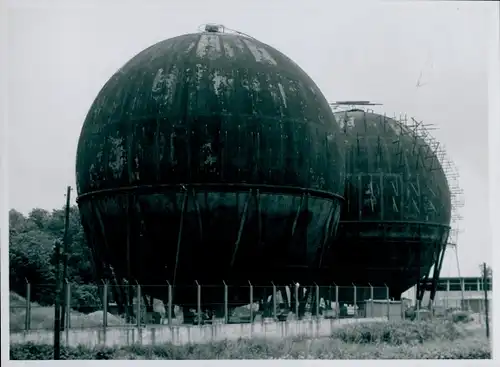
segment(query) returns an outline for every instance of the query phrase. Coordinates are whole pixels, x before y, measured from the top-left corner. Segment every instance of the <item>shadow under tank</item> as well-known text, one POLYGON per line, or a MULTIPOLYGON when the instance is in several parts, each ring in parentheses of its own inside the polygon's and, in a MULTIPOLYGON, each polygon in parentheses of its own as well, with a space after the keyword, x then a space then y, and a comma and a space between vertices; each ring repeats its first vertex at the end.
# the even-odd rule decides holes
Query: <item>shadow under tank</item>
MULTIPOLYGON (((338 225, 344 182, 341 176, 344 160, 339 142, 340 130, 331 110, 321 91, 302 69, 279 51, 254 39, 240 35, 214 32, 181 35, 158 43, 138 54, 113 75, 101 90, 90 109, 83 126, 78 144, 76 168, 78 199, 82 221, 96 265, 97 276, 118 285, 124 282, 142 284, 142 293, 163 300, 167 299, 167 281, 174 286, 174 304, 195 307, 197 295, 194 283, 219 286, 202 288, 201 301, 204 307, 223 302, 223 280, 230 285, 252 285, 288 284, 294 281, 321 281, 320 268, 325 266, 322 257, 338 225)), ((230 288, 230 305, 248 304, 249 288, 230 288)), ((260 288, 255 287, 254 296, 258 300, 260 288)))
MULTIPOLYGON (((451 197, 446 176, 435 151, 421 136, 405 124, 385 116, 361 110, 352 110, 334 113, 341 129, 345 135, 346 149, 346 172, 345 201, 336 238, 329 253, 328 263, 334 268, 336 283, 381 286, 388 285, 391 298, 399 299, 402 292, 426 278, 434 264, 439 268, 448 238, 451 215, 451 197)), ((385 298, 387 291, 383 288, 377 288, 375 298, 385 298)), ((358 296, 358 300, 369 297, 369 288, 365 288, 366 294, 358 296)), ((347 293, 344 298, 353 297, 347 293)))

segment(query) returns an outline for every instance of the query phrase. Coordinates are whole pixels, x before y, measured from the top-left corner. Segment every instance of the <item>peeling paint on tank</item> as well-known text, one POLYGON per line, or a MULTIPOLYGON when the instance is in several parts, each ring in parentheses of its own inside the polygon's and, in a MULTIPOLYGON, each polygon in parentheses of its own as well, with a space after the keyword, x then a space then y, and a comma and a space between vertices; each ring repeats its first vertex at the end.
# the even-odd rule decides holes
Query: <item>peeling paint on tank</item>
POLYGON ((234 43, 239 50, 241 52, 245 52, 245 46, 240 39, 236 38, 232 40, 234 41, 234 43))
POLYGON ((204 162, 204 165, 210 166, 214 165, 217 161, 217 158, 214 154, 213 156, 212 146, 211 142, 207 142, 202 146, 202 150, 204 154, 205 158, 203 164, 204 162))
POLYGON ((221 46, 219 41, 219 37, 215 35, 210 35, 204 34, 200 36, 196 52, 196 55, 201 58, 207 57, 211 60, 215 60, 221 56, 221 46))
POLYGON ((288 90, 293 93, 296 93, 297 92, 297 88, 295 82, 295 81, 290 80, 290 82, 288 84, 288 90))
POLYGON ((341 129, 342 130, 348 130, 352 129, 355 125, 355 120, 353 116, 351 116, 347 117, 347 116, 342 114, 338 114, 335 119, 335 121, 341 129))
POLYGON ((235 55, 235 51, 234 50, 229 43, 225 42, 224 43, 222 39, 221 38, 221 42, 223 46, 226 57, 230 58, 234 58, 235 55))
POLYGON ((140 180, 139 165, 139 158, 136 156, 134 160, 135 166, 134 176, 136 180, 140 180))
POLYGON ((123 146, 124 142, 123 136, 117 138, 113 137, 109 137, 110 147, 110 152, 108 164, 112 172, 114 178, 118 179, 121 175, 123 170, 125 161, 124 156, 125 150, 123 146))
POLYGON ((271 85, 270 84, 268 89, 271 96, 274 102, 276 102, 276 104, 281 105, 281 100, 275 90, 274 86, 271 85))
POLYGON ((164 71, 161 67, 157 72, 155 76, 153 81, 152 88, 153 98, 157 97, 157 93, 158 95, 161 91, 161 86, 163 79, 163 73, 164 71))
POLYGON ((259 80, 256 77, 252 79, 252 89, 256 92, 260 92, 261 90, 261 85, 259 80))
POLYGON ((188 47, 186 49, 185 53, 187 54, 191 52, 196 45, 196 42, 191 42, 193 43, 190 43, 188 47))
POLYGON ((242 80, 241 81, 241 87, 242 87, 247 90, 249 91, 251 90, 248 80, 244 79, 242 80))
POLYGON ((200 58, 204 58, 207 52, 208 42, 209 42, 207 36, 203 34, 199 38, 196 51, 196 56, 200 58))
POLYGON ((214 89, 216 95, 219 96, 221 91, 226 87, 231 84, 231 82, 225 75, 221 75, 218 71, 215 71, 212 78, 214 89))
POLYGON ((178 75, 178 68, 173 67, 171 72, 165 76, 163 68, 161 68, 158 70, 153 81, 152 90, 152 95, 155 100, 158 101, 162 98, 169 105, 172 101, 176 86, 178 75))
POLYGON ((95 171, 95 165, 92 163, 89 168, 89 181, 92 185, 94 181, 95 171))
POLYGON ((283 85, 280 83, 278 83, 278 87, 283 101, 283 105, 287 108, 287 104, 286 95, 283 85))
POLYGON ((207 69, 207 66, 205 65, 200 64, 196 64, 195 79, 196 87, 198 91, 200 88, 201 83, 204 77, 204 74, 207 69))
POLYGON ((159 160, 158 164, 163 161, 165 150, 165 138, 164 134, 160 132, 158 142, 159 160))
POLYGON ((172 132, 170 136, 170 163, 174 165, 177 163, 175 159, 175 140, 176 136, 175 132, 172 132))
POLYGON ((276 60, 272 57, 266 49, 262 47, 260 47, 256 44, 248 40, 243 40, 243 41, 253 55, 256 61, 260 63, 267 63, 276 66, 277 64, 276 60))

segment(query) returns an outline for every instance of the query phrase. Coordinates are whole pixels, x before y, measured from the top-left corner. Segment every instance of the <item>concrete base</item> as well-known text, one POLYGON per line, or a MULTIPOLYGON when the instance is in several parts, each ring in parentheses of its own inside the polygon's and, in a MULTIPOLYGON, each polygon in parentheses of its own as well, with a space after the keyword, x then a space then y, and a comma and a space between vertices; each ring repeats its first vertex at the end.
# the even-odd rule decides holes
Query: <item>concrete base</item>
MULTIPOLYGON (((387 317, 379 317, 379 318, 311 320, 245 324, 220 324, 201 326, 175 326, 171 327, 155 325, 142 328, 120 327, 110 327, 106 329, 70 329, 61 333, 61 343, 65 345, 74 346, 82 345, 90 347, 99 346, 125 346, 135 344, 152 345, 170 343, 177 345, 192 343, 208 343, 213 341, 230 340, 236 340, 240 338, 252 338, 279 339, 298 336, 302 336, 310 338, 327 337, 337 328, 354 323, 381 322, 387 322, 387 317)), ((32 342, 38 344, 53 344, 53 331, 41 330, 32 330, 34 331, 10 333, 10 344, 32 342)))

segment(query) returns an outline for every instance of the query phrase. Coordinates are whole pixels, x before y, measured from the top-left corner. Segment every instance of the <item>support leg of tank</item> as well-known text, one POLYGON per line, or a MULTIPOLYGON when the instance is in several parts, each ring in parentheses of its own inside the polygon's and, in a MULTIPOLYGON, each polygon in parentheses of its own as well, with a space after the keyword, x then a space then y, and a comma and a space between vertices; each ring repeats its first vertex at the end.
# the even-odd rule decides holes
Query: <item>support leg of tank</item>
POLYGON ((311 312, 313 316, 319 316, 318 311, 320 307, 321 294, 319 294, 319 298, 317 292, 316 287, 313 287, 312 292, 312 296, 313 302, 311 302, 312 312, 311 312))
POLYGON ((188 192, 186 189, 184 193, 179 225, 178 236, 177 240, 176 253, 174 268, 173 277, 173 286, 177 285, 176 284, 176 277, 178 268, 180 252, 181 249, 182 237, 184 226, 184 220, 185 212, 187 207, 188 199, 188 192))
POLYGON ((193 323, 195 320, 196 315, 194 314, 190 308, 191 307, 184 306, 182 307, 183 319, 183 323, 186 324, 193 324, 193 323))
POLYGON ((299 292, 299 318, 301 319, 304 317, 306 309, 306 305, 310 294, 310 289, 308 286, 305 290, 305 292, 299 292))
POLYGON ((118 311, 119 315, 123 315, 126 313, 125 308, 125 303, 126 305, 125 299, 122 287, 118 284, 118 280, 115 276, 112 280, 113 284, 111 288, 116 302, 118 307, 118 311))
POLYGON ((118 306, 119 304, 120 315, 125 316, 125 317, 128 322, 128 296, 126 288, 120 275, 116 275, 118 276, 115 279, 115 285, 116 291, 118 295, 117 300, 118 306))
POLYGON ((297 319, 298 317, 298 315, 296 315, 296 308, 295 289, 295 284, 291 283, 289 286, 290 290, 290 310, 294 315, 297 319))
POLYGON ((333 288, 334 287, 330 286, 328 288, 328 295, 326 295, 325 302, 326 305, 325 306, 326 309, 331 311, 332 310, 333 310, 332 304, 333 302, 333 288))
POLYGON ((193 200, 195 208, 196 214, 199 230, 200 239, 200 243, 203 243, 203 223, 201 211, 196 191, 193 187, 192 192, 193 200))
POLYGON ((248 213, 249 204, 253 196, 253 190, 251 189, 250 188, 247 198, 244 205, 242 217, 241 218, 237 236, 234 246, 234 247, 230 264, 230 268, 232 269, 234 265, 238 251, 241 240, 241 238, 246 222, 246 220, 248 213))
POLYGON ((135 313, 133 307, 134 301, 133 303, 134 295, 134 287, 128 283, 125 287, 126 291, 126 305, 129 322, 134 322, 134 317, 135 313))
POLYGON ((437 287, 437 283, 439 278, 443 263, 446 248, 446 244, 444 244, 441 250, 438 254, 437 259, 434 265, 433 277, 432 281, 430 297, 428 308, 429 306, 429 310, 434 302, 434 300, 436 293, 437 287))

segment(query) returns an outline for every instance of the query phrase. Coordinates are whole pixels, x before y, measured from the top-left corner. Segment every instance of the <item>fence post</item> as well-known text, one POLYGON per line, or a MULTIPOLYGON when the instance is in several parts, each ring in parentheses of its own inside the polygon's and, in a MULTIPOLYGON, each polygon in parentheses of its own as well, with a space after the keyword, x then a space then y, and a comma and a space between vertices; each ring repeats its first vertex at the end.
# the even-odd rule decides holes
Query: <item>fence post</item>
POLYGON ((67 278, 66 280, 66 326, 66 330, 68 330, 71 326, 71 313, 70 315, 71 307, 71 285, 67 278))
POLYGON ((339 288, 335 283, 335 290, 336 308, 336 318, 339 319, 340 317, 340 311, 339 294, 339 288))
POLYGON ((353 317, 356 318, 357 318, 357 312, 356 308, 357 302, 357 288, 355 284, 353 283, 352 283, 354 291, 353 308, 353 317))
POLYGON ((370 317, 373 318, 374 316, 374 290, 373 286, 369 283, 368 283, 370 287, 370 298, 371 304, 370 317))
POLYGON ((228 287, 224 280, 223 282, 224 286, 224 319, 226 324, 228 324, 229 319, 228 310, 228 287))
POLYGON ((201 286, 196 279, 195 282, 197 286, 197 306, 198 322, 198 326, 201 326, 201 286))
POLYGON ((25 277, 26 285, 26 292, 25 321, 25 330, 28 331, 30 330, 31 312, 31 286, 28 280, 25 277))
POLYGON ((108 324, 107 322, 108 306, 108 285, 107 281, 103 281, 103 328, 106 329, 108 324))
POLYGON ((250 320, 252 325, 251 326, 251 331, 253 331, 253 323, 254 319, 253 314, 253 303, 254 305, 253 296, 253 287, 250 281, 248 281, 249 285, 249 289, 250 307, 250 320))
POLYGON ((295 283, 295 287, 294 291, 295 295, 295 315, 297 320, 299 320, 299 289, 300 285, 297 283, 295 283))
POLYGON ((389 287, 385 284, 386 289, 387 305, 387 317, 389 321, 390 319, 390 298, 389 287))
POLYGON ((141 287, 136 280, 137 285, 136 286, 137 290, 136 294, 137 300, 137 307, 136 314, 137 327, 140 328, 141 326, 141 296, 142 298, 141 291, 141 287))
POLYGON ((401 298, 400 302, 401 308, 401 318, 404 322, 405 318, 405 310, 404 303, 402 297, 401 298))
POLYGON ((320 291, 319 284, 318 286, 315 282, 316 304, 316 316, 317 320, 319 320, 320 308, 320 291))
POLYGON ((168 280, 167 282, 168 290, 168 311, 167 315, 168 319, 168 324, 171 329, 172 326, 172 304, 173 300, 172 291, 172 287, 168 280))
POLYGON ((275 284, 272 282, 271 281, 272 285, 273 293, 272 292, 273 304, 273 316, 275 322, 277 318, 277 310, 276 297, 276 293, 277 293, 275 284))

